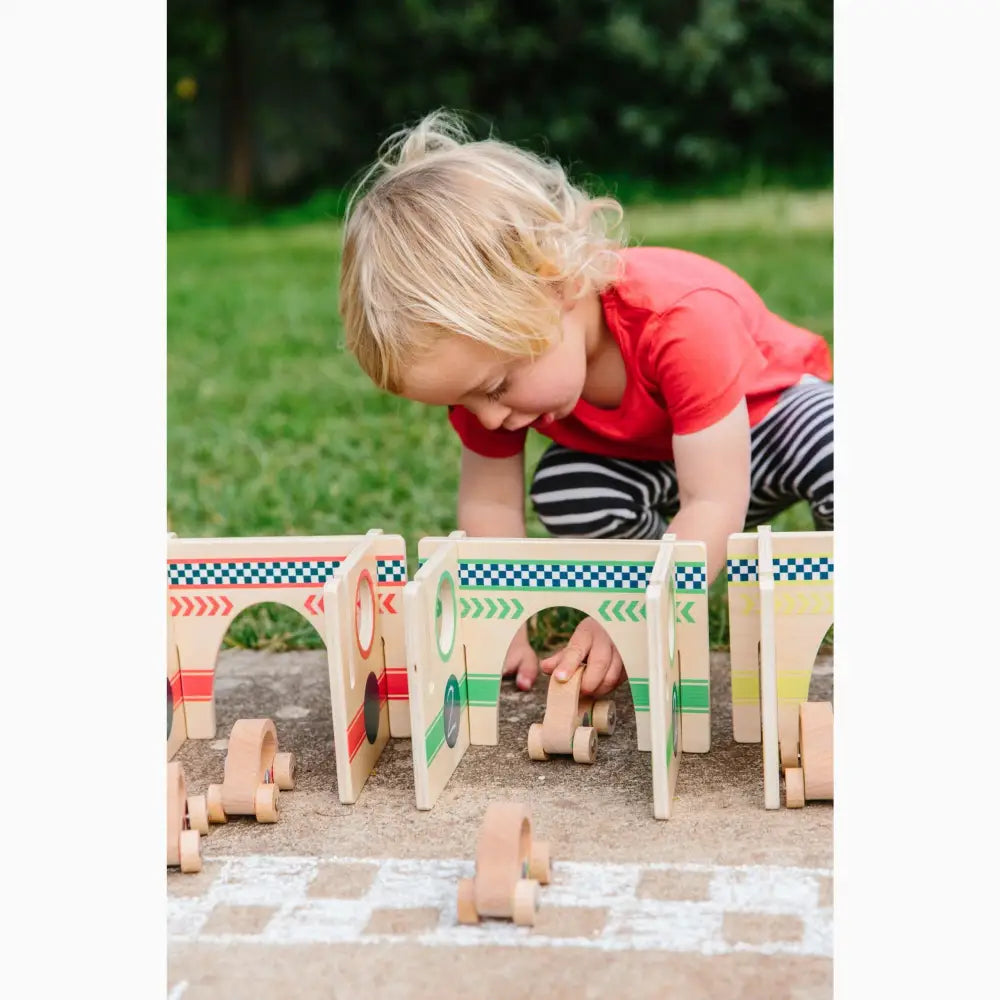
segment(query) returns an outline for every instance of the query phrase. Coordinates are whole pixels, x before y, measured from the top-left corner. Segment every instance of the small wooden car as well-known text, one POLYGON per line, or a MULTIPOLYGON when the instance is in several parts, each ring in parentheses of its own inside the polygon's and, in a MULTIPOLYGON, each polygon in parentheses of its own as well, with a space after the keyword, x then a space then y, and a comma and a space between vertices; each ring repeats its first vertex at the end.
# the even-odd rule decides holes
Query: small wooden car
POLYGON ((201 871, 202 866, 200 851, 200 836, 208 833, 209 825, 206 801, 204 796, 187 797, 185 776, 180 762, 169 762, 167 768, 167 818, 166 829, 167 839, 166 862, 168 867, 180 867, 182 872, 188 873, 201 871))
POLYGON ((214 823, 224 823, 231 815, 254 815, 259 822, 276 822, 278 818, 278 791, 294 788, 295 759, 293 753, 278 753, 275 724, 270 719, 241 719, 234 724, 229 738, 223 784, 210 784, 207 790, 208 817, 214 823))
POLYGON ((458 888, 457 914, 459 923, 474 924, 484 917, 512 919, 518 925, 534 925, 538 902, 539 885, 550 882, 550 857, 548 844, 535 842, 532 836, 531 821, 526 805, 515 803, 493 803, 487 809, 477 843, 474 879, 461 879, 458 888))
POLYGON ((533 723, 529 729, 527 744, 529 756, 532 760, 547 760, 551 754, 571 754, 576 761, 582 763, 595 763, 597 748, 597 735, 611 735, 615 727, 615 705, 612 699, 595 700, 588 696, 580 697, 580 691, 585 664, 581 664, 569 680, 564 682, 549 678, 546 708, 542 723, 533 723))
POLYGON ((781 762, 784 768, 786 808, 802 808, 808 800, 833 800, 833 711, 831 702, 803 702, 799 706, 797 731, 778 733, 781 762))

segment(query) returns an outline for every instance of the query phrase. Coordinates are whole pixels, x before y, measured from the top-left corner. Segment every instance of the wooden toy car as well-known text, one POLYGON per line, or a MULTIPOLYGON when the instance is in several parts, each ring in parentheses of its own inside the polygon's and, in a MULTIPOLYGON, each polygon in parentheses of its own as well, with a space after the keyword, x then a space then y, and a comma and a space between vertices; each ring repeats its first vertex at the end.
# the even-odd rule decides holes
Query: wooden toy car
POLYGON ((201 871, 200 839, 202 832, 207 834, 209 827, 207 808, 204 796, 187 797, 185 776, 180 762, 169 762, 167 770, 167 818, 166 831, 167 837, 166 862, 168 867, 180 867, 182 872, 188 873, 201 871))
POLYGON ((527 744, 529 756, 533 760, 547 760, 551 754, 571 754, 578 763, 595 763, 597 748, 597 735, 611 735, 615 727, 615 705, 612 699, 595 700, 588 696, 580 697, 580 690, 585 664, 581 664, 569 680, 562 682, 551 678, 548 687, 546 710, 542 722, 532 724, 529 729, 527 744))
POLYGON ((531 820, 526 806, 518 803, 494 803, 488 807, 477 842, 474 879, 461 879, 458 888, 458 922, 475 925, 483 917, 512 918, 516 925, 534 925, 538 902, 539 885, 550 882, 550 857, 548 844, 535 842, 532 837, 531 820))
POLYGON ((799 705, 797 734, 791 733, 779 741, 781 761, 784 766, 786 808, 803 808, 806 801, 833 800, 833 711, 831 702, 804 702, 799 705))
POLYGON ((278 791, 294 788, 295 759, 293 753, 277 753, 277 737, 275 725, 270 719, 241 719, 234 724, 229 738, 223 784, 210 784, 207 790, 208 817, 212 822, 223 823, 232 815, 253 815, 260 822, 276 822, 278 818, 278 791))

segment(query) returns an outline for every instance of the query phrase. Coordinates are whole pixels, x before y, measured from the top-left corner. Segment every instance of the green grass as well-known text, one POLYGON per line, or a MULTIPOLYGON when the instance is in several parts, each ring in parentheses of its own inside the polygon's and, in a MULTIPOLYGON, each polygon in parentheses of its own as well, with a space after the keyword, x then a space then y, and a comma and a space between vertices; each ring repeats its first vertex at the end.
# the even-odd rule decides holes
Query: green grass
MULTIPOLYGON (((377 392, 343 348, 336 301, 340 235, 337 223, 316 223, 292 228, 257 227, 180 231, 168 235, 168 524, 180 536, 234 536, 362 533, 373 526, 406 537, 410 575, 416 570, 416 543, 421 536, 454 530, 459 444, 443 412, 377 392)), ((632 242, 685 248, 718 259, 745 277, 772 309, 832 340, 832 195, 826 192, 765 192, 739 198, 633 206, 627 213, 632 242)), ((274 649, 322 645, 313 627, 288 609, 262 604, 243 613, 230 628, 227 644, 274 649)), ((542 649, 564 641, 578 616, 569 612, 542 616, 532 639, 542 649)), ((728 644, 724 580, 719 579, 710 591, 710 639, 715 647, 728 644)), ((807 530, 812 524, 804 503, 786 512, 775 523, 776 530, 807 530)), ((548 442, 532 432, 528 442, 529 470, 548 442)), ((528 507, 529 536, 546 535, 528 507)))

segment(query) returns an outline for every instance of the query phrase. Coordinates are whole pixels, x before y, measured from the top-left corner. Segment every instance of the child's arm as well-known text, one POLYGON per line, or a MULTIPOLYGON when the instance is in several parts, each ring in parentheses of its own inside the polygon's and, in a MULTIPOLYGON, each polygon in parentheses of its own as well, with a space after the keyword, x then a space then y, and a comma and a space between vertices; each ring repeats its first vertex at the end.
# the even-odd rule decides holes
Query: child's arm
MULTIPOLYGON (((526 533, 524 506, 525 488, 523 452, 508 458, 486 458, 463 446, 462 450, 458 504, 458 527, 470 536, 524 537, 526 533)), ((516 633, 506 654, 502 672, 504 676, 516 673, 518 687, 525 691, 532 687, 539 671, 538 659, 528 640, 526 622, 516 633)))
POLYGON ((673 436, 673 446, 680 498, 680 509, 666 529, 681 539, 705 541, 707 548, 707 585, 711 584, 725 564, 728 535, 743 530, 750 496, 750 428, 745 398, 728 415, 709 427, 695 433, 673 436))
POLYGON ((490 458, 482 456, 462 446, 458 501, 458 527, 470 536, 525 537, 525 506, 524 452, 508 458, 490 458))
MULTIPOLYGON (((745 400, 741 400, 730 414, 709 427, 695 433, 673 436, 673 446, 680 496, 680 510, 666 528, 680 539, 705 541, 707 550, 707 581, 710 585, 725 564, 727 536, 743 529, 749 501, 750 447, 749 422, 745 400)), ((593 618, 581 621, 565 648, 541 661, 541 669, 561 681, 568 679, 583 660, 587 662, 580 691, 599 697, 612 691, 624 677, 624 664, 606 632, 593 618)))

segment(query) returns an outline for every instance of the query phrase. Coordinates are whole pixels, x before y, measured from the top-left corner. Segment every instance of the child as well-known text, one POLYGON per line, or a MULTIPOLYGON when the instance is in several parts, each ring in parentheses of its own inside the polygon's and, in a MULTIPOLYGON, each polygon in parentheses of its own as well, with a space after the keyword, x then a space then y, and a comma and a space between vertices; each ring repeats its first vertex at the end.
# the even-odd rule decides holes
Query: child
MULTIPOLYGON (((833 413, 831 357, 825 340, 772 314, 748 284, 722 265, 692 253, 666 248, 626 248, 608 232, 624 215, 614 199, 593 199, 569 183, 560 166, 497 140, 471 141, 459 119, 436 111, 412 129, 392 136, 350 200, 345 227, 339 301, 348 345, 375 385, 412 400, 449 408, 449 418, 462 443, 457 526, 472 536, 524 537, 524 443, 529 425, 553 441, 534 471, 530 495, 540 521, 553 536, 656 539, 666 531, 706 543, 709 584, 724 566, 727 535, 768 521, 792 503, 807 500, 817 529, 833 527, 833 413)), ((600 697, 624 679, 622 659, 599 623, 584 618, 565 649, 539 663, 523 627, 510 645, 503 671, 529 690, 540 669, 562 681, 586 660, 582 690, 600 697)))

